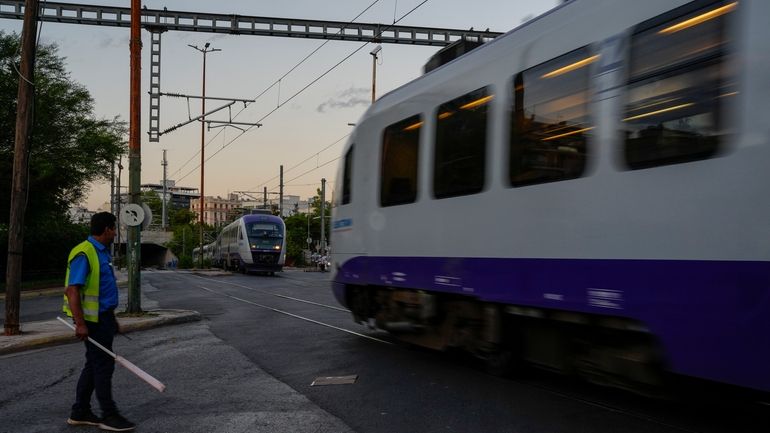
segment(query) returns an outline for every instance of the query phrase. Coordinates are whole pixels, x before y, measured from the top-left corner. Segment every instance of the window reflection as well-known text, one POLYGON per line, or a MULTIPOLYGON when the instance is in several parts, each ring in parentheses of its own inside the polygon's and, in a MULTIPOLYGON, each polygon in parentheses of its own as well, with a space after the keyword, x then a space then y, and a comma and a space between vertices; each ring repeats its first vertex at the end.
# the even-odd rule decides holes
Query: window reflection
POLYGON ((514 78, 514 102, 512 107, 509 174, 511 186, 521 186, 580 177, 584 169, 586 154, 586 137, 593 128, 588 114, 589 86, 589 65, 599 59, 599 55, 591 55, 587 49, 583 48, 518 74, 514 78))
POLYGON ((723 133, 719 115, 721 99, 737 94, 724 54, 725 39, 724 34, 725 16, 735 8, 736 3, 719 2, 710 6, 673 19, 667 22, 639 32, 632 37, 627 106, 623 120, 625 133, 625 159, 630 169, 639 169, 662 165, 686 162, 712 157, 719 149, 720 137, 723 133))
POLYGON ((423 123, 419 115, 408 118, 387 127, 383 134, 381 161, 380 196, 380 206, 389 206, 415 202, 417 194, 417 169, 419 149, 419 135, 423 123))
POLYGON ((434 168, 434 194, 437 199, 477 193, 483 189, 485 177, 485 167, 487 135, 487 115, 489 103, 494 98, 484 87, 441 105, 436 113, 436 134, 434 168))

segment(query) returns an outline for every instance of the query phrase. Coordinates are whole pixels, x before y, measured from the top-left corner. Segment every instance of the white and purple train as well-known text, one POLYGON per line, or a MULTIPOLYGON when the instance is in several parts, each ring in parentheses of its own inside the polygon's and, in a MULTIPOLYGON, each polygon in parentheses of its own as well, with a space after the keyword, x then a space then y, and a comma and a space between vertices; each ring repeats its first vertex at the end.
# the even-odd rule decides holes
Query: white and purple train
POLYGON ((770 2, 763 0, 717 1, 650 0, 646 1, 572 0, 381 97, 365 112, 348 142, 335 186, 332 235, 333 286, 337 299, 351 310, 355 319, 399 334, 402 339, 433 348, 463 347, 495 364, 512 358, 622 386, 657 384, 671 373, 770 392, 770 74, 770 2))
POLYGON ((286 228, 284 222, 280 217, 267 213, 256 213, 242 216, 225 227, 211 246, 214 265, 220 266, 224 269, 237 270, 244 273, 251 272, 257 272, 271 274, 281 271, 285 262, 286 252, 286 228))

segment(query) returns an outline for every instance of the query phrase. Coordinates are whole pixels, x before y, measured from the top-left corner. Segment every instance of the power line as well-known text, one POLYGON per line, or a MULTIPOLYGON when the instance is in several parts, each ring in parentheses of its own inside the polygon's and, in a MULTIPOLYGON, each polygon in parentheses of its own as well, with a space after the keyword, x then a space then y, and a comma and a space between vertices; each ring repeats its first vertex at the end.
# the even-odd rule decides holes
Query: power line
MULTIPOLYGON (((295 65, 292 68, 271 84, 255 97, 251 101, 255 102, 272 88, 311 57, 332 40, 328 39, 321 44, 307 55, 295 65)), ((336 34, 342 34, 347 28, 347 26, 352 24, 380 0, 376 0, 367 7, 346 24, 344 27, 340 28, 336 34)), ((172 174, 172 177, 178 173, 201 152, 198 151, 178 169, 172 174)), ((215 140, 224 129, 219 131, 209 141, 206 146, 215 140)), ((245 106, 239 110, 232 119, 237 118, 247 107, 245 106)), ((189 175, 189 173, 181 178, 180 180, 189 175)))
MULTIPOLYGON (((337 144, 349 136, 350 134, 348 133, 334 142, 317 152, 308 157, 302 161, 296 164, 283 172, 286 173, 294 169, 315 157, 319 156, 323 152, 328 149, 337 144)), ((256 189, 267 184, 280 176, 275 176, 249 189, 256 189)))
MULTIPOLYGON (((331 72, 370 43, 371 42, 366 42, 357 48, 333 66, 324 72, 290 97, 285 101, 270 111, 254 123, 261 123, 268 117, 277 111, 331 72)), ((375 38, 380 35, 412 13, 430 0, 424 0, 402 16, 391 25, 381 29, 375 38)), ((236 136, 217 151, 208 157, 204 162, 207 162, 231 144, 250 131, 254 127, 249 127, 236 136)), ((183 179, 190 174, 198 168, 198 166, 179 179, 183 179)))

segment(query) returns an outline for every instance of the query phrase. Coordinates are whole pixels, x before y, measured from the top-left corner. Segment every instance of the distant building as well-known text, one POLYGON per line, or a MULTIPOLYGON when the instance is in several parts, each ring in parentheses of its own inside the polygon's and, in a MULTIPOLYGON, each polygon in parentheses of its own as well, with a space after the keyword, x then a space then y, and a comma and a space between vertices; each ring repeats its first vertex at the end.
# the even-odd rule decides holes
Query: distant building
POLYGON ((78 206, 70 208, 68 212, 70 219, 73 223, 80 224, 90 224, 91 218, 96 212, 88 210, 87 208, 78 206))
MULTIPOLYGON (((208 196, 204 197, 204 202, 203 217, 204 223, 213 226, 219 226, 227 224, 241 215, 242 202, 236 194, 230 194, 227 198, 208 196)), ((200 215, 200 199, 196 197, 191 199, 189 208, 196 216, 196 221, 199 221, 200 215)))
MULTIPOLYGON (((166 186, 167 202, 170 209, 190 209, 192 199, 198 199, 200 195, 197 188, 176 186, 174 180, 166 180, 166 186)), ((154 184, 141 184, 141 191, 155 191, 162 200, 163 198, 163 183, 161 180, 160 183, 154 184)))

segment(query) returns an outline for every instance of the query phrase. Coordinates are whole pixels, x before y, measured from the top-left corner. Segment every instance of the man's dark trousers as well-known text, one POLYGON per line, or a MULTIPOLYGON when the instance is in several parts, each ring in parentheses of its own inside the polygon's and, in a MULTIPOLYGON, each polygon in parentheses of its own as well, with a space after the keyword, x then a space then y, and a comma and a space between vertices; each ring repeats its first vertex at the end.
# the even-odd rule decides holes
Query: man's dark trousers
MULTIPOLYGON (((86 341, 86 363, 81 373, 76 390, 76 401, 72 408, 73 412, 82 413, 91 409, 91 396, 95 390, 103 416, 117 412, 116 405, 112 397, 112 379, 115 363, 115 359, 88 341, 86 341)), ((111 351, 114 337, 117 332, 117 326, 113 310, 99 313, 99 319, 97 323, 86 321, 89 337, 111 351)))

